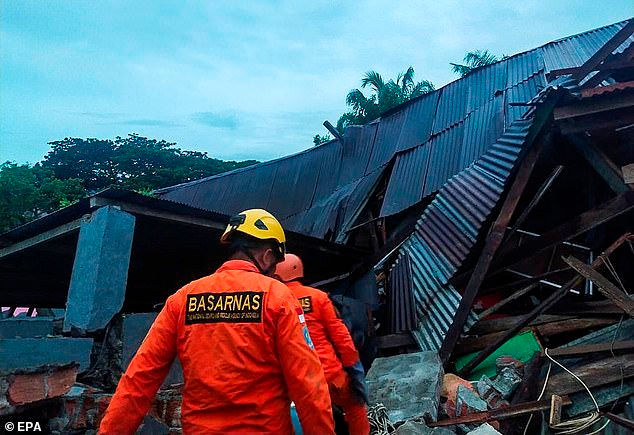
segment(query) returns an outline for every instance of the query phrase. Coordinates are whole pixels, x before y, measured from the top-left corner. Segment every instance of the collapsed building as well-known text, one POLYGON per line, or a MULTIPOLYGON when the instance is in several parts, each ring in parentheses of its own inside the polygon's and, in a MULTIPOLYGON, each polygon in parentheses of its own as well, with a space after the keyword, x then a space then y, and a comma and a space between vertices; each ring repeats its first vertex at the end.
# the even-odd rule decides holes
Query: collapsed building
MULTIPOLYGON (((628 20, 549 43, 482 68, 435 91, 399 105, 365 126, 350 126, 332 141, 290 156, 160 190, 150 197, 111 188, 0 236, 0 305, 7 307, 0 322, 0 415, 34 416, 59 433, 95 429, 120 376, 167 296, 189 281, 213 271, 225 256, 218 239, 230 216, 246 208, 265 208, 277 216, 288 231, 289 250, 305 258, 307 282, 329 291, 352 332, 368 371, 376 432, 425 433, 444 427, 453 434, 476 430, 508 433, 548 426, 556 430, 569 420, 594 411, 588 425, 630 426, 634 405, 634 305, 628 293, 634 288, 634 244, 634 20, 628 20), (15 307, 30 307, 26 315, 14 316, 15 307)), ((181 374, 177 360, 141 430, 178 432, 181 374)))

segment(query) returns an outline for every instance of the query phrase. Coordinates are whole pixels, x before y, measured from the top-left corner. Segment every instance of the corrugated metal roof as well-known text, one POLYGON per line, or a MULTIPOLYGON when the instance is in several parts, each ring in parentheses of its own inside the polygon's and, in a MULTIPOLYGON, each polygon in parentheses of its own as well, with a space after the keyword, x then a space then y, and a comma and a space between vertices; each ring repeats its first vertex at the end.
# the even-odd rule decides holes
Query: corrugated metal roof
MULTIPOLYGON (((383 217, 401 211, 440 189, 448 179, 482 156, 506 128, 528 111, 527 107, 509 104, 529 102, 547 83, 545 74, 553 69, 580 65, 625 25, 625 21, 552 42, 482 68, 436 91, 405 103, 391 110, 381 118, 367 125, 347 128, 342 142, 333 141, 294 155, 158 191, 164 198, 229 215, 245 208, 266 207, 281 219, 295 223, 295 228, 306 228, 310 234, 322 237, 335 228, 339 240, 358 211, 350 208, 365 204, 362 200, 349 201, 351 195, 345 194, 353 185, 373 185, 371 176, 395 159, 381 213, 383 217), (321 223, 301 223, 299 216, 321 220, 320 210, 325 214, 321 223), (346 223, 332 223, 342 218, 346 223)), ((499 167, 491 168, 486 158, 474 171, 500 178, 499 167)), ((631 37, 614 52, 622 52, 634 39, 631 37)))
POLYGON ((399 139, 406 118, 406 110, 401 110, 386 117, 382 118, 377 131, 368 166, 368 170, 370 171, 389 162, 397 148, 399 139))
POLYGON ((411 290, 412 273, 409 255, 405 253, 396 260, 389 274, 388 281, 389 292, 388 293, 389 333, 393 334, 407 332, 414 330, 417 326, 416 307, 415 307, 411 290))
MULTIPOLYGON (((567 68, 580 66, 586 61, 613 36, 622 28, 626 25, 629 20, 591 30, 583 33, 558 40, 544 45, 541 49, 543 54, 546 71, 547 72, 557 69, 567 68)), ((634 35, 632 35, 617 48, 613 53, 618 53, 623 51, 628 45, 634 41, 634 35)))
MULTIPOLYGON (((452 278, 469 254, 483 230, 483 225, 500 200, 501 195, 519 160, 532 124, 532 120, 519 120, 514 122, 500 138, 474 163, 450 179, 439 191, 434 199, 426 208, 416 225, 416 230, 399 249, 397 263, 404 257, 411 259, 412 282, 403 284, 402 280, 394 281, 395 285, 409 286, 414 297, 419 325, 413 333, 421 349, 438 351, 452 322, 461 299, 460 295, 448 282, 452 278)), ((478 320, 472 312, 465 326, 465 332, 478 320)), ((401 294, 406 288, 392 289, 401 294)))
MULTIPOLYGON (((424 350, 437 351, 440 347, 445 336, 452 322, 461 298, 459 293, 450 285, 443 286, 436 277, 434 251, 415 233, 401 248, 396 264, 405 257, 409 258, 411 274, 402 281, 393 282, 393 285, 407 286, 412 294, 415 307, 415 311, 418 322, 412 333, 420 348, 424 350)), ((465 325, 465 332, 477 322, 477 317, 472 312, 465 325)), ((398 289, 400 294, 406 289, 398 289)))
POLYGON ((398 154, 390 177, 381 211, 381 216, 387 216, 398 212, 406 208, 406 205, 415 204, 422 199, 423 188, 430 157, 430 147, 428 143, 423 145, 413 148, 398 154))

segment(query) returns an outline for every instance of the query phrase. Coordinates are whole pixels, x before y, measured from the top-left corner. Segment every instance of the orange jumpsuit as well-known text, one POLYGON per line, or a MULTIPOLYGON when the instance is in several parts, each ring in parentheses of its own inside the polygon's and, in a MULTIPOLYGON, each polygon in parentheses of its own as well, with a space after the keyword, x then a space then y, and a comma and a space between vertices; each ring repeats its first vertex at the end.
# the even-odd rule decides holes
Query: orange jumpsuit
POLYGON ((343 368, 351 366, 359 361, 359 356, 353 341, 347 328, 343 322, 338 316, 332 303, 325 292, 303 285, 296 280, 286 283, 302 306, 311 337, 323 367, 333 403, 343 408, 344 416, 351 435, 364 434, 369 434, 370 428, 365 404, 355 396, 351 389, 348 375, 343 368))
POLYGON ((286 286, 259 273, 255 266, 247 261, 232 260, 223 264, 214 274, 192 282, 169 297, 119 383, 100 426, 100 433, 134 433, 150 406, 175 357, 179 358, 183 369, 184 381, 181 421, 184 433, 293 433, 289 411, 291 399, 295 404, 301 423, 307 433, 328 434, 334 431, 329 393, 319 359, 312 349, 300 306, 286 286))

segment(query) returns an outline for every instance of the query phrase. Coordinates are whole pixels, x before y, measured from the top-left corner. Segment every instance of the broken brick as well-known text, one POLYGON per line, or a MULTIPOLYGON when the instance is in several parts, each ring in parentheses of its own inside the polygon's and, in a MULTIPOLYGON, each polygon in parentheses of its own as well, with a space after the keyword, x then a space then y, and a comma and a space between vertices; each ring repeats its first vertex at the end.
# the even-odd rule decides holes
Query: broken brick
POLYGON ((61 369, 50 374, 47 379, 47 384, 48 388, 47 395, 48 398, 60 396, 68 392, 75 382, 78 368, 74 367, 68 367, 70 368, 61 369))
POLYGON ((461 385, 469 389, 474 390, 473 386, 470 381, 465 380, 454 374, 449 373, 444 375, 443 379, 443 383, 441 393, 441 397, 455 400, 457 392, 458 386, 461 385))
POLYGON ((21 405, 42 400, 46 398, 46 379, 47 373, 33 373, 31 374, 27 374, 13 375, 9 382, 8 394, 7 394, 9 401, 12 405, 21 405))

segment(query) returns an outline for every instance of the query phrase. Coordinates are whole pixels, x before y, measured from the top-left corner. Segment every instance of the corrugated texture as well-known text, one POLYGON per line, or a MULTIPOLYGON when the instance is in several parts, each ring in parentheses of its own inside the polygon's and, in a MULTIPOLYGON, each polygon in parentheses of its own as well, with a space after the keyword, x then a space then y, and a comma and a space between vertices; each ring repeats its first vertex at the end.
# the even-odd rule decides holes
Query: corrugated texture
POLYGON ((288 216, 304 210, 308 208, 312 202, 320 171, 322 165, 316 165, 311 155, 307 153, 292 159, 288 159, 275 166, 275 173, 267 205, 263 208, 272 210, 276 210, 279 215, 284 216, 288 216), (293 201, 288 201, 287 198, 293 198, 293 201))
POLYGON ((502 93, 501 93, 472 113, 465 119, 463 140, 458 167, 462 169, 466 167, 482 155, 491 144, 502 134, 504 126, 504 98, 502 93))
POLYGON ((507 125, 516 120, 520 119, 527 110, 527 106, 520 106, 510 104, 512 103, 528 103, 539 91, 545 87, 547 83, 543 74, 536 74, 512 87, 507 90, 505 94, 506 102, 505 122, 507 125))
MULTIPOLYGON (((624 21, 609 26, 603 27, 546 44, 542 49, 546 71, 547 72, 557 69, 567 68, 580 66, 586 61, 628 22, 624 21)), ((631 37, 618 47, 614 52, 622 52, 626 46, 634 40, 634 36, 629 36, 631 37)))
POLYGON ((400 133, 397 150, 402 151, 425 143, 430 138, 434 118, 440 92, 434 92, 425 95, 413 101, 403 109, 406 113, 406 120, 400 133))
POLYGON ((406 117, 406 111, 402 110, 383 118, 379 124, 370 159, 368 164, 367 173, 387 163, 392 157, 398 146, 398 142, 406 117))
POLYGON ((338 185, 342 185, 359 178, 363 176, 366 172, 371 151, 373 147, 378 126, 378 122, 367 125, 351 127, 346 129, 346 132, 353 136, 348 140, 348 134, 344 137, 344 143, 341 169, 339 174, 331 174, 338 178, 338 185))
POLYGON ((427 170, 429 162, 430 150, 429 144, 425 144, 408 150, 398 154, 389 180, 381 211, 381 216, 387 216, 398 212, 410 205, 419 202, 422 198, 422 194, 427 170))
POLYGON ((339 188, 326 197, 319 200, 308 209, 287 217, 280 219, 285 228, 308 235, 325 238, 327 240, 335 240, 342 241, 345 236, 345 231, 350 225, 360 207, 367 199, 371 191, 383 173, 384 168, 379 168, 374 172, 347 184, 339 188))
MULTIPOLYGON (((343 142, 333 141, 292 156, 158 191, 164 198, 228 215, 250 207, 267 207, 281 219, 295 222, 295 228, 307 228, 312 235, 324 237, 334 231, 336 240, 345 240, 346 226, 354 223, 350 219, 360 213, 352 207, 362 207, 365 202, 354 195, 355 201, 348 200, 357 186, 373 185, 373 175, 395 158, 381 214, 385 216, 400 212, 440 189, 448 179, 480 158, 505 128, 531 110, 529 106, 512 106, 508 103, 527 103, 547 84, 545 77, 550 70, 580 65, 627 23, 621 22, 556 41, 480 69, 436 91, 413 100, 391 110, 381 118, 365 126, 348 127, 343 142), (325 221, 318 223, 302 223, 299 215, 325 221)), ((634 41, 631 36, 614 53, 621 52, 634 41)), ((488 171, 485 161, 478 171, 488 171)), ((497 177, 495 167, 490 173, 497 177)))
POLYGON ((409 254, 406 253, 398 258, 390 272, 388 280, 389 294, 388 303, 389 333, 393 334, 407 332, 414 330, 417 325, 416 311, 411 290, 412 271, 410 265, 410 261, 409 254))
POLYGON ((507 82, 505 88, 509 88, 529 79, 529 78, 545 68, 542 54, 540 49, 535 49, 530 51, 513 56, 506 60, 507 66, 507 82))
POLYGON ((438 190, 447 180, 461 169, 459 166, 463 140, 464 128, 464 122, 453 127, 432 138, 429 144, 430 148, 430 160, 428 168, 423 193, 424 197, 438 190))
POLYGON ((319 147, 315 150, 316 158, 314 159, 319 167, 319 173, 314 195, 313 201, 323 198, 332 193, 338 187, 338 179, 330 175, 333 173, 339 173, 343 162, 343 144, 339 141, 335 141, 319 147))
POLYGON ((471 81, 471 75, 453 82, 440 89, 440 95, 432 130, 432 134, 437 134, 459 122, 466 116, 467 112, 468 95, 469 85, 471 81))
MULTIPOLYGON (((410 289, 415 306, 415 311, 418 322, 416 329, 412 330, 413 335, 422 350, 438 351, 447 332, 452 322, 461 298, 459 293, 452 286, 444 286, 435 278, 434 263, 434 253, 417 235, 413 235, 402 247, 397 261, 401 261, 405 257, 409 258, 411 275, 402 285, 407 285, 410 289)), ((465 331, 475 324, 477 317, 471 313, 465 326, 465 331)))
MULTIPOLYGON (((400 248, 397 261, 406 256, 410 258, 412 275, 411 291, 414 297, 419 324, 414 334, 421 348, 428 350, 438 350, 452 321, 460 301, 460 294, 448 283, 470 253, 482 231, 484 223, 498 203, 506 185, 518 162, 531 126, 531 120, 520 120, 513 123, 507 130, 476 162, 453 177, 440 189, 417 223, 415 231, 400 248)), ((464 329, 469 330, 476 319, 472 313, 464 329)))

